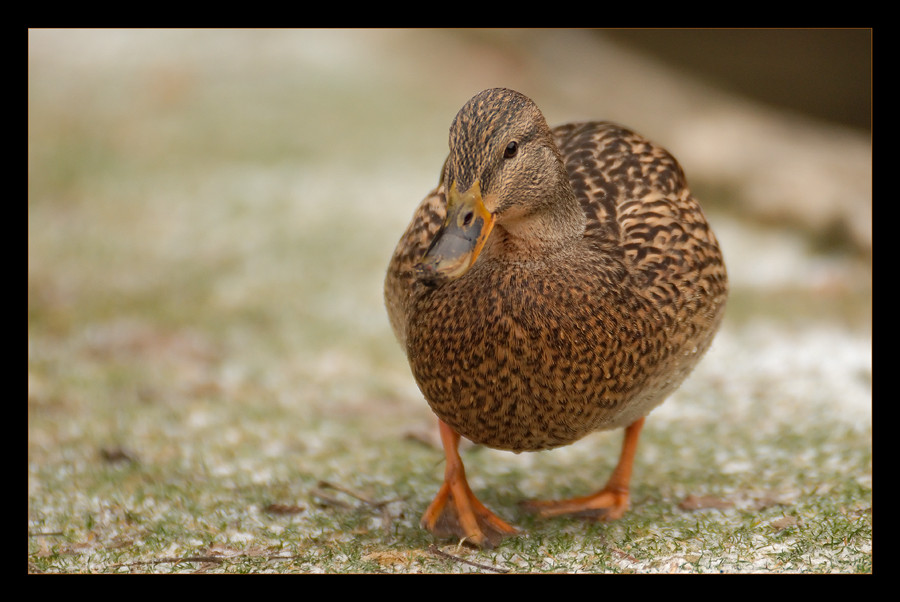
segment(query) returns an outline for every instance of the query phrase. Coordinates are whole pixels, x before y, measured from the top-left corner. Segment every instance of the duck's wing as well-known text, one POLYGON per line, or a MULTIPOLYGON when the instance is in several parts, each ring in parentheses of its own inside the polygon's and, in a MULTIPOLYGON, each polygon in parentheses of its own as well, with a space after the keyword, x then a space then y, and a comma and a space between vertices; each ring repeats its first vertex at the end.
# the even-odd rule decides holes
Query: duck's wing
POLYGON ((391 325, 398 340, 405 349, 408 313, 416 279, 414 268, 421 260, 442 224, 446 213, 446 199, 442 183, 423 199, 415 211, 407 228, 397 245, 388 267, 384 285, 384 298, 391 325))
POLYGON ((682 305, 696 300, 697 294, 714 297, 714 307, 723 304, 728 286, 725 269, 718 243, 697 201, 691 194, 681 167, 675 158, 664 149, 630 130, 609 122, 585 122, 564 125, 554 129, 555 138, 565 161, 575 193, 581 202, 587 219, 585 236, 605 254, 621 260, 643 295, 659 307, 681 314, 682 305))

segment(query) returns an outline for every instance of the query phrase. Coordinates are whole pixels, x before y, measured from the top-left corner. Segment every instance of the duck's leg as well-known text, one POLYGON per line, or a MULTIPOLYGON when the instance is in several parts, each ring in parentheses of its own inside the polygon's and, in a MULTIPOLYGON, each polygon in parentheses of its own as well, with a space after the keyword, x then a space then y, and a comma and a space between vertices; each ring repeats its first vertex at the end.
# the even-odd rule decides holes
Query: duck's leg
POLYGON ((517 534, 517 530, 488 510, 473 494, 467 483, 463 464, 458 452, 459 435, 450 427, 441 420, 439 424, 441 438, 446 458, 446 464, 444 481, 437 495, 424 514, 420 524, 438 537, 456 537, 473 544, 487 548, 495 547, 505 535, 517 534))
POLYGON ((629 483, 631 478, 632 468, 640 432, 644 423, 644 417, 626 427, 622 450, 618 464, 603 489, 591 495, 556 501, 530 501, 523 504, 526 509, 545 517, 549 517, 567 514, 595 518, 602 520, 614 520, 622 517, 627 509, 629 501, 629 483))

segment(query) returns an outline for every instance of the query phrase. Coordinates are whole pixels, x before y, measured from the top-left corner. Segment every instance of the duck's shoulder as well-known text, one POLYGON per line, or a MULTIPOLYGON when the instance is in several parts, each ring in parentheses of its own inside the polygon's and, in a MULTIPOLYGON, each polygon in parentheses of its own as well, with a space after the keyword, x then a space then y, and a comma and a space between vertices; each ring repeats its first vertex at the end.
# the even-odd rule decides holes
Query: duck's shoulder
POLYGON ((688 188, 684 173, 676 158, 664 148, 632 130, 617 123, 606 121, 588 121, 564 124, 553 129, 553 135, 565 163, 574 190, 589 216, 602 222, 604 216, 612 219, 622 212, 621 205, 649 197, 679 198, 688 188))

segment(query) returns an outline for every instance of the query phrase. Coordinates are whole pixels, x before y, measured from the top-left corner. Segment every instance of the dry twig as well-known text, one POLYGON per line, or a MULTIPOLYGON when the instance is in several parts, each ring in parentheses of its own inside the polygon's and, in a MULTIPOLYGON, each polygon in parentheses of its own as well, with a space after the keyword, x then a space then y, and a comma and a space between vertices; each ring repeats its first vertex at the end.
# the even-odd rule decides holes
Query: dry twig
POLYGON ((482 564, 470 561, 448 553, 441 550, 432 544, 428 546, 428 551, 440 557, 457 562, 469 565, 481 569, 493 572, 502 573, 506 573, 510 571, 507 569, 482 564))

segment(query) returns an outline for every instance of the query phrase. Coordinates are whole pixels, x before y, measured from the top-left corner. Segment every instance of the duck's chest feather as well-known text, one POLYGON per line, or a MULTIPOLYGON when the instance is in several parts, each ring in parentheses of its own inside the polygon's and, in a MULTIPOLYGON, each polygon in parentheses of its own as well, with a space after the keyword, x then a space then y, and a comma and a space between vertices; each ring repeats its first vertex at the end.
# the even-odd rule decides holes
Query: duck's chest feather
POLYGON ((415 295, 408 328, 407 352, 415 379, 435 413, 463 436, 494 447, 519 451, 542 449, 568 444, 595 430, 622 426, 643 415, 672 389, 657 376, 672 371, 674 358, 681 362, 675 324, 647 300, 634 294, 622 271, 583 271, 570 262, 562 265, 528 264, 475 265, 463 278, 432 288, 423 288, 415 295))

